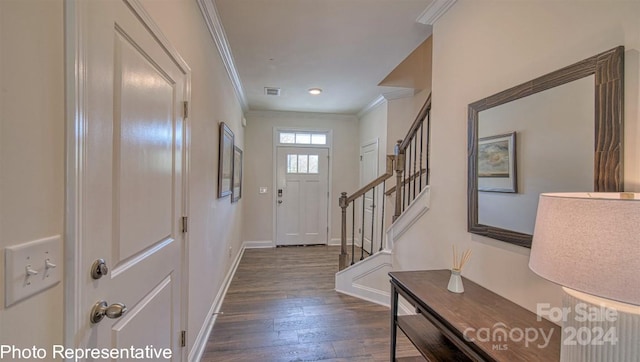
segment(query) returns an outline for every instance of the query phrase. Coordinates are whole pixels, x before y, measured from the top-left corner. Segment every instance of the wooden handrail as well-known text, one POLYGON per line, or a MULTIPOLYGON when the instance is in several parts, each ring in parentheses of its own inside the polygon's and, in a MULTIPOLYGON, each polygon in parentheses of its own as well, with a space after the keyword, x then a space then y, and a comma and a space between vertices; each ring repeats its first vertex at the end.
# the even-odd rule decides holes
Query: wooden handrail
POLYGON ((383 182, 389 178, 393 176, 393 162, 396 156, 392 155, 387 155, 386 164, 386 172, 382 175, 367 184, 352 194, 352 195, 347 197, 346 202, 346 206, 352 202, 383 182))
POLYGON ((418 131, 426 116, 431 108, 431 92, 424 104, 403 140, 399 147, 400 152, 404 152, 410 143, 412 139, 414 134, 418 131))
POLYGON ((339 201, 339 205, 341 208, 341 252, 339 256, 339 270, 342 270, 348 266, 348 257, 346 241, 347 237, 347 231, 346 227, 347 221, 346 211, 348 206, 355 200, 380 184, 389 178, 393 176, 395 155, 387 155, 386 160, 386 172, 382 175, 369 183, 355 192, 349 197, 346 192, 342 192, 339 201))

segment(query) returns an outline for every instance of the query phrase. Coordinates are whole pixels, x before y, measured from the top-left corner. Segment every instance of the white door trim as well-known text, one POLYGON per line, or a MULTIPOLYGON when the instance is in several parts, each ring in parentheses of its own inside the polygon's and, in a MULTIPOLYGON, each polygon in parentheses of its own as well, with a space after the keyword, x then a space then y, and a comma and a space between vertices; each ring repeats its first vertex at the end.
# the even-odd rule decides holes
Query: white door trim
MULTIPOLYGON (((79 341, 75 333, 88 317, 86 313, 87 306, 82 305, 80 297, 80 277, 90 271, 80 269, 80 253, 83 243, 81 238, 83 225, 82 210, 84 174, 85 170, 87 99, 86 74, 88 45, 85 36, 89 32, 91 24, 87 23, 87 3, 83 1, 65 0, 64 4, 65 22, 65 101, 66 109, 65 160, 65 223, 64 246, 65 261, 64 274, 64 330, 63 341, 65 346, 69 348, 78 347, 79 341)), ((131 8, 154 35, 186 77, 186 85, 184 91, 185 101, 190 102, 191 69, 167 39, 138 0, 122 0, 131 8)), ((188 237, 184 234, 184 243, 182 273, 182 329, 186 331, 188 319, 188 237)), ((190 126, 185 117, 183 139, 183 178, 184 184, 183 213, 186 217, 188 209, 188 185, 190 126)), ((187 348, 183 348, 181 360, 186 360, 187 348)))
POLYGON ((277 212, 276 208, 277 176, 276 170, 277 166, 277 151, 278 147, 285 147, 289 146, 294 147, 323 148, 328 148, 329 157, 328 170, 328 184, 329 200, 327 204, 327 220, 328 226, 327 245, 331 244, 332 226, 332 204, 331 195, 333 195, 332 188, 332 172, 333 150, 332 141, 333 143, 333 129, 307 128, 276 126, 273 127, 272 150, 272 193, 272 247, 276 247, 277 233, 277 212), (279 144, 279 132, 283 131, 303 131, 308 132, 323 133, 327 134, 327 143, 323 145, 279 144))

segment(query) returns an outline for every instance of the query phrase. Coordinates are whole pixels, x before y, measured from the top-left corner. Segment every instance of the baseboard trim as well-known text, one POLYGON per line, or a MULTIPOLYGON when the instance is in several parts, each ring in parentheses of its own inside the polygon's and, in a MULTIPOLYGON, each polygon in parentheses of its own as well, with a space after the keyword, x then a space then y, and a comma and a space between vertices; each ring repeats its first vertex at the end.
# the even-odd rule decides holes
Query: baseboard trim
POLYGON ((413 315, 417 314, 416 312, 416 308, 412 305, 404 300, 401 296, 399 296, 398 307, 398 314, 401 315, 413 315))
POLYGON ((196 362, 200 361, 205 350, 206 344, 214 325, 231 282, 246 248, 243 242, 240 250, 235 259, 231 267, 228 271, 208 313, 205 322, 197 336, 193 346, 188 356, 188 362, 196 362))
POLYGON ((354 297, 363 300, 389 308, 390 307, 389 302, 390 297, 388 293, 385 293, 375 289, 361 286, 355 286, 356 289, 366 290, 367 294, 379 296, 379 299, 374 298, 366 296, 362 294, 354 293, 342 290, 335 289, 336 292, 354 297))
MULTIPOLYGON (((377 299, 364 296, 363 294, 353 293, 341 290, 335 290, 336 292, 347 295, 370 302, 376 304, 389 308, 390 308, 390 294, 371 288, 359 286, 354 287, 360 289, 367 289, 368 292, 380 297, 380 299, 377 299)), ((398 305, 398 311, 399 315, 415 315, 416 313, 415 307, 410 304, 400 297, 399 296, 398 305)))
POLYGON ((275 244, 270 240, 266 240, 262 241, 244 241, 241 248, 248 249, 267 248, 271 248, 275 247, 275 244))

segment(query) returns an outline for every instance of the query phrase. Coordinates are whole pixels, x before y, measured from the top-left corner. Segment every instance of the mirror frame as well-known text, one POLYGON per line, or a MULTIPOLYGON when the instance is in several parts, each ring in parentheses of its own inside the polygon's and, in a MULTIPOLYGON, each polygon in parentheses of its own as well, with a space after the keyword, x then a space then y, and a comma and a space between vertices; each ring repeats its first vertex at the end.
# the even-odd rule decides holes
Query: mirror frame
POLYGON ((493 95, 470 104, 468 110, 468 232, 529 248, 531 247, 532 235, 478 223, 478 180, 477 175, 478 165, 477 161, 479 112, 591 75, 595 75, 594 88, 595 115, 594 166, 594 192, 621 192, 623 188, 623 150, 624 72, 624 47, 620 46, 493 95))

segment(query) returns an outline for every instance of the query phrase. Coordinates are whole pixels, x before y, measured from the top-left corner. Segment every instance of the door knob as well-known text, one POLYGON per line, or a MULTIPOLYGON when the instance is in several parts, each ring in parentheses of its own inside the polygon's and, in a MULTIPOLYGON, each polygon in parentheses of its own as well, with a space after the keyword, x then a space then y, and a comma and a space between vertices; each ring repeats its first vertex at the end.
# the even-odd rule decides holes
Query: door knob
POLYGON ((108 268, 104 259, 97 259, 92 265, 91 270, 91 274, 93 279, 99 279, 103 276, 105 276, 108 272, 108 268))
POLYGON ((105 300, 96 302, 91 311, 90 319, 92 324, 98 323, 105 317, 112 319, 116 319, 120 317, 127 312, 127 308, 124 304, 120 303, 116 303, 109 305, 105 300))

